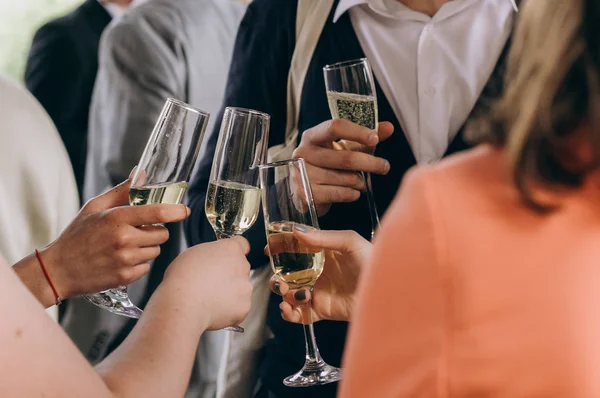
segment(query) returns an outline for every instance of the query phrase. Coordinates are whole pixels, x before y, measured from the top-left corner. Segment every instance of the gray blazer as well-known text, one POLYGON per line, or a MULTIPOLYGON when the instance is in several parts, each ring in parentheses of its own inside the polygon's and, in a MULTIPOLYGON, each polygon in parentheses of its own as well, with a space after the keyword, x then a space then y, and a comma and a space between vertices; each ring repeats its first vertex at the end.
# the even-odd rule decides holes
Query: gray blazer
MULTIPOLYGON (((100 46, 99 69, 93 95, 90 113, 87 162, 83 196, 88 199, 124 180, 139 160, 155 122, 167 97, 183 100, 216 116, 222 103, 230 61, 237 29, 245 11, 245 6, 241 0, 152 0, 131 9, 122 17, 112 23, 103 35, 100 46)), ((71 303, 62 325, 84 354, 94 363, 106 355, 107 348, 121 341, 133 325, 126 318, 110 314, 77 298, 71 303)), ((149 276, 131 285, 129 291, 133 302, 143 305, 161 279, 165 268, 181 250, 183 241, 180 225, 170 225, 171 238, 162 248, 161 255, 154 263, 149 276)), ((207 129, 212 129, 213 119, 207 129)))

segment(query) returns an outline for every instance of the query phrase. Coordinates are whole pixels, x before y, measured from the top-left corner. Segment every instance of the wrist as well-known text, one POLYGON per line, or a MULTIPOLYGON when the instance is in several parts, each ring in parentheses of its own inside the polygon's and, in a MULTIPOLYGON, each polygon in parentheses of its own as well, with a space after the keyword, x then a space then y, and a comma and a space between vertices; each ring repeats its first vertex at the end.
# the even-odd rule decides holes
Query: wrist
MULTIPOLYGON (((49 276, 61 300, 78 294, 72 290, 68 275, 63 275, 62 270, 69 268, 65 267, 60 255, 60 250, 53 244, 39 250, 40 256, 45 266, 49 276)), ((40 268, 41 264, 39 264, 40 268)))
POLYGON ((56 304, 56 301, 54 293, 40 265, 35 253, 26 257, 17 263, 13 265, 13 269, 16 273, 22 282, 44 307, 47 308, 56 304))
POLYGON ((202 300, 198 300, 190 294, 181 286, 185 286, 185 281, 179 281, 167 280, 160 284, 151 298, 156 304, 161 306, 161 310, 171 311, 174 313, 184 314, 184 316, 192 325, 193 329, 201 334, 209 328, 211 321, 209 313, 204 306, 202 300))

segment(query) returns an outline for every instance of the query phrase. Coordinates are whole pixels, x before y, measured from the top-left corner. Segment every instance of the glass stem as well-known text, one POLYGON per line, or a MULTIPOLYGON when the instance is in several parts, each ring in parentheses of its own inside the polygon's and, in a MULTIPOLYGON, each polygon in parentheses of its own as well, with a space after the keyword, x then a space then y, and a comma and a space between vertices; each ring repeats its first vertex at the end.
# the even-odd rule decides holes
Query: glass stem
POLYGON ((312 320, 312 314, 311 303, 307 305, 299 307, 301 311, 304 331, 306 350, 305 368, 313 369, 323 367, 324 362, 320 355, 317 345, 312 320))
POLYGON ((371 240, 374 238, 375 232, 380 226, 380 222, 378 212, 376 206, 372 189, 371 181, 371 177, 370 173, 363 173, 363 177, 365 181, 366 187, 366 193, 369 209, 371 220, 372 227, 371 240))

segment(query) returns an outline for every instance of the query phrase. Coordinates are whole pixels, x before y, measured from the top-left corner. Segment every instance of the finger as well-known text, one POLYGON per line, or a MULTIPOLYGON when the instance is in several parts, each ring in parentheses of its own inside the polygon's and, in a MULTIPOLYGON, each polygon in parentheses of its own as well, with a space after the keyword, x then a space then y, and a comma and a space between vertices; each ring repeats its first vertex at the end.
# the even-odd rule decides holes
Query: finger
MULTIPOLYGON (((362 152, 372 154, 374 153, 375 147, 373 146, 369 146, 359 143, 347 140, 340 140, 332 146, 337 149, 343 149, 362 152)), ((380 143, 388 139, 394 132, 394 128, 392 124, 388 122, 381 122, 378 127, 379 144, 380 143)))
POLYGON ((156 245, 158 246, 136 248, 136 249, 132 251, 130 263, 134 264, 139 264, 148 263, 154 260, 159 256, 161 251, 160 246, 156 245))
POLYGON ((241 251, 246 255, 249 253, 250 249, 250 245, 247 239, 244 238, 240 236, 236 236, 227 240, 229 241, 236 244, 241 251))
POLYGON ((118 223, 124 223, 135 226, 140 226, 176 222, 181 221, 187 218, 191 211, 187 206, 179 204, 157 204, 153 205, 133 206, 127 206, 121 207, 111 210, 110 216, 118 223))
POLYGON ((334 119, 322 123, 304 132, 302 136, 302 142, 311 145, 321 146, 342 139, 353 141, 370 146, 375 146, 379 141, 379 137, 375 131, 343 119, 334 119))
POLYGON ((284 296, 289 290, 289 285, 282 279, 277 275, 273 275, 270 280, 270 287, 271 291, 280 296, 284 296))
POLYGON ((268 237, 268 244, 271 255, 282 253, 316 253, 321 250, 307 249, 301 246, 299 241, 294 236, 292 232, 282 232, 275 234, 270 234, 268 237))
POLYGON ((280 305, 280 309, 282 318, 287 321, 293 323, 298 323, 298 324, 302 323, 302 316, 299 308, 293 308, 289 303, 283 302, 280 305))
POLYGON ((394 132, 394 127, 392 123, 388 122, 380 122, 378 125, 378 132, 379 142, 382 142, 388 139, 394 132))
POLYGON ((346 187, 323 185, 311 185, 315 205, 334 203, 348 203, 356 201, 360 198, 361 192, 358 190, 346 187))
POLYGON ((148 247, 160 245, 166 242, 169 238, 169 232, 167 228, 163 226, 155 225, 147 225, 136 228, 138 229, 138 233, 134 235, 134 239, 137 239, 132 243, 138 247, 148 247))
POLYGON ((341 150, 330 149, 312 146, 310 153, 303 157, 307 163, 317 166, 331 169, 359 171, 384 175, 388 173, 390 168, 389 162, 385 159, 361 152, 357 151, 341 150))
POLYGON ((284 295, 284 300, 288 303, 293 307, 298 307, 309 303, 311 298, 311 292, 305 288, 290 290, 284 295))
POLYGON ((122 205, 128 201, 129 197, 129 191, 131 184, 131 179, 128 179, 106 192, 88 201, 84 207, 84 209, 92 212, 107 210, 122 205))
POLYGON ((307 171, 311 184, 329 185, 338 186, 343 186, 359 190, 364 190, 366 186, 365 181, 359 173, 348 171, 342 171, 318 167, 307 163, 306 166, 307 171))
POLYGON ((352 252, 362 245, 371 244, 366 240, 354 231, 349 230, 343 231, 308 229, 298 224, 294 230, 294 235, 304 246, 312 248, 325 249, 338 251, 344 253, 352 252))
POLYGON ((151 267, 149 262, 144 262, 133 267, 128 270, 128 277, 124 284, 127 284, 132 283, 136 281, 141 278, 149 272, 151 267))

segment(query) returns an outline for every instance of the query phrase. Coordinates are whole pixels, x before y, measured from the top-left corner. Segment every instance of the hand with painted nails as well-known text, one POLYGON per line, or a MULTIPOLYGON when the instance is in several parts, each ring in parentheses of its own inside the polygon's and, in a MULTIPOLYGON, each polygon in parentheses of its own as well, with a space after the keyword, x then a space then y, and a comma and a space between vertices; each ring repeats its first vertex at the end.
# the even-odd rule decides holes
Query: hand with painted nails
MULTIPOLYGON (((188 217, 190 210, 183 204, 163 204, 139 206, 127 206, 130 185, 132 181, 128 180, 86 203, 72 222, 54 242, 39 252, 61 298, 66 298, 82 294, 93 293, 131 283, 145 275, 150 269, 150 262, 160 254, 160 245, 168 240, 169 234, 166 228, 160 224, 181 221, 188 217)), ((54 297, 45 280, 34 254, 15 264, 14 268, 24 282, 42 303, 48 306, 54 304, 54 297)))
POLYGON ((353 231, 324 231, 318 230, 303 232, 296 230, 293 235, 306 247, 318 250, 325 250, 326 259, 322 274, 317 281, 312 292, 305 288, 291 291, 288 284, 276 275, 271 278, 270 285, 273 292, 284 297, 284 301, 280 305, 282 317, 289 322, 302 323, 302 316, 300 307, 307 304, 312 300, 312 319, 314 323, 320 320, 330 320, 349 321, 354 305, 355 294, 361 271, 368 265, 372 244, 353 231))
POLYGON ((393 132, 393 125, 387 121, 379 123, 378 132, 342 119, 334 119, 322 123, 304 132, 300 144, 293 154, 293 158, 304 158, 317 210, 320 216, 328 212, 332 203, 343 202, 352 202, 358 200, 362 191, 366 189, 364 180, 358 172, 374 173, 384 175, 389 172, 390 164, 384 159, 373 156, 375 146, 389 137, 393 132))

